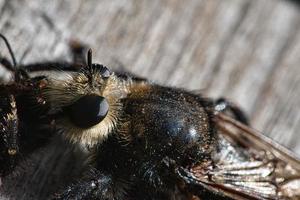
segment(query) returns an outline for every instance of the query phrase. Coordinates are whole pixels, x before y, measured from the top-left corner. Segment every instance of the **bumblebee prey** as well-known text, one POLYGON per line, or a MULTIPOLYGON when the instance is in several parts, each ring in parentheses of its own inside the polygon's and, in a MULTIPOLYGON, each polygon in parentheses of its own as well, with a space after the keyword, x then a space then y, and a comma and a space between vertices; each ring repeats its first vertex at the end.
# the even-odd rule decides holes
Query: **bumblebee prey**
POLYGON ((299 199, 300 162, 285 149, 258 134, 246 125, 247 121, 242 111, 233 104, 222 98, 216 101, 182 89, 161 86, 147 80, 124 73, 111 72, 106 66, 92 63, 92 53, 90 49, 85 59, 85 47, 76 43, 71 44, 75 60, 71 63, 61 62, 48 62, 17 67, 12 51, 5 37, 1 35, 7 45, 13 60, 13 65, 6 58, 1 58, 1 65, 11 72, 12 81, 0 84, 1 103, 0 135, 0 172, 3 179, 13 172, 23 157, 29 156, 39 148, 46 145, 52 137, 59 135, 87 155, 85 170, 77 182, 72 182, 63 190, 59 190, 48 198, 55 199, 118 199, 145 199, 150 200, 161 199, 299 199))

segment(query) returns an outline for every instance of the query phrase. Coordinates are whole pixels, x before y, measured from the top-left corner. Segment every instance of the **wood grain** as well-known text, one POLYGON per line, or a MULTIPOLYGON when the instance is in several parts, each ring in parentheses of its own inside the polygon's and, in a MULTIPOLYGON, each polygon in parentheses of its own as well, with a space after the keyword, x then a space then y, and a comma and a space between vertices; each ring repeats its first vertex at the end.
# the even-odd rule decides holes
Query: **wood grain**
MULTIPOLYGON (((294 2, 281 0, 193 0, 183 1, 177 0, 153 1, 141 0, 116 0, 86 1, 82 0, 62 1, 58 0, 48 1, 36 0, 12 1, 0 0, 0 32, 8 37, 14 49, 18 62, 24 64, 56 59, 61 60, 70 60, 70 55, 68 51, 68 41, 75 38, 91 46, 95 52, 94 61, 102 63, 115 69, 122 66, 128 71, 148 78, 162 84, 185 88, 189 90, 201 90, 209 96, 214 97, 224 96, 238 103, 250 116, 253 127, 300 154, 300 141, 299 137, 300 121, 300 6, 294 2)), ((6 48, 0 42, 1 54, 7 56, 6 48)))

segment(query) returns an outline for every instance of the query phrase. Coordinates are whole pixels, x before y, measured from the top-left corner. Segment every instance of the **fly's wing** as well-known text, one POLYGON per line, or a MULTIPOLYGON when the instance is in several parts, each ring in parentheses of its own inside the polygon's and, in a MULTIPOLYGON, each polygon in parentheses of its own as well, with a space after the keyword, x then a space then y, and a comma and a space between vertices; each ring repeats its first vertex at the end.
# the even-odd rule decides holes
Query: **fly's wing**
MULTIPOLYGON (((220 113, 216 115, 216 121, 218 128, 218 146, 216 151, 213 156, 212 161, 208 161, 195 166, 188 170, 182 168, 178 170, 178 174, 183 178, 187 185, 194 185, 193 190, 196 195, 198 190, 209 192, 225 199, 300 199, 300 160, 291 152, 263 135, 223 114, 220 113)), ((200 191, 199 196, 204 196, 200 191)))

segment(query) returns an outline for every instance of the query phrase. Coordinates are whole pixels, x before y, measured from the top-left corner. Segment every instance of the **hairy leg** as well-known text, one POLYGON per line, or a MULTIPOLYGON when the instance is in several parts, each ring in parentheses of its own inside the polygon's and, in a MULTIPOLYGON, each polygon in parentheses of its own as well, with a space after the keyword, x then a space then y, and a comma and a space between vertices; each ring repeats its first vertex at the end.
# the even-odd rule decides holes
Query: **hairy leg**
POLYGON ((120 200, 124 199, 128 185, 127 183, 114 176, 104 174, 97 170, 93 170, 86 178, 82 180, 77 183, 70 186, 61 193, 57 194, 52 198, 55 200, 67 200, 71 199, 82 200, 120 200))
POLYGON ((17 114, 16 102, 13 95, 8 95, 0 94, 0 176, 5 176, 14 168, 19 151, 18 136, 18 124, 19 122, 17 114))

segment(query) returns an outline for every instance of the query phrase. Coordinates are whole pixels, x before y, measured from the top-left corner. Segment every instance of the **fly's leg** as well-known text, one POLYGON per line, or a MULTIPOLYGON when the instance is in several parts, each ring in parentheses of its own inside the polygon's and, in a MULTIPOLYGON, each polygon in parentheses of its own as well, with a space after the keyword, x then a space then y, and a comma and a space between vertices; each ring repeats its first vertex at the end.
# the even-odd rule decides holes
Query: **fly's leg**
POLYGON ((13 95, 0 95, 0 176, 4 176, 8 174, 14 167, 17 159, 19 150, 18 137, 19 137, 18 132, 18 120, 16 103, 15 99, 13 95))
MULTIPOLYGON (((19 156, 19 120, 17 110, 17 105, 15 97, 7 87, 6 83, 0 82, 0 178, 10 173, 15 166, 17 160, 19 156)), ((4 57, 0 56, 0 63, 1 67, 3 67, 12 74, 15 83, 16 82, 20 81, 24 78, 28 75, 22 70, 16 70, 11 62, 4 57)), ((14 57, 12 53, 12 57, 15 65, 14 57)), ((9 44, 8 46, 9 50, 11 51, 9 44)))
POLYGON ((95 169, 88 177, 82 180, 77 183, 67 187, 68 188, 61 193, 56 195, 51 199, 56 200, 67 200, 71 199, 82 200, 91 200, 95 199, 100 200, 105 200, 124 199, 125 191, 127 187, 127 184, 114 177, 110 175, 106 175, 102 173, 95 169))
POLYGON ((2 83, 3 85, 3 83, 11 81, 13 73, 13 67, 9 61, 5 58, 2 58, 0 55, 0 84, 2 83), (2 69, 4 68, 5 70, 2 69))
POLYGON ((215 110, 218 112, 228 112, 233 115, 233 117, 242 123, 246 125, 249 125, 249 121, 247 116, 246 115, 237 105, 230 101, 224 98, 220 98, 215 101, 215 110))
POLYGON ((11 64, 9 60, 8 62, 8 59, 1 57, 0 58, 0 64, 5 67, 8 71, 14 71, 12 64, 11 64))

